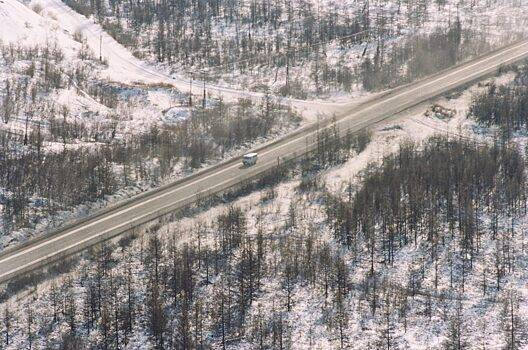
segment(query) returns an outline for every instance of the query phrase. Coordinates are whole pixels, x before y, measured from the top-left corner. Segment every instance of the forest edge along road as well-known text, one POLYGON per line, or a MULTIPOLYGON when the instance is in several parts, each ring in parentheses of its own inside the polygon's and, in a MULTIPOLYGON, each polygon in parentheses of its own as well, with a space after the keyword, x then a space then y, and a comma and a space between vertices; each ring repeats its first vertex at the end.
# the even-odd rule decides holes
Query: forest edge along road
MULTIPOLYGON (((243 169, 239 168, 241 157, 236 157, 162 188, 144 193, 116 206, 89 217, 69 227, 28 242, 11 250, 0 254, 0 282, 4 282, 16 276, 82 250, 92 245, 123 233, 134 227, 194 202, 198 198, 222 192, 244 181, 257 177, 277 164, 277 159, 289 159, 298 157, 310 151, 314 144, 317 126, 312 124, 293 133, 284 138, 272 142, 256 150, 259 155, 259 161, 255 166, 243 169)), ((523 41, 443 72, 389 92, 374 98, 356 107, 353 111, 345 110, 335 119, 340 131, 357 131, 374 125, 404 110, 454 89, 492 74, 503 65, 513 63, 528 56, 528 41, 523 41)), ((332 121, 326 119, 321 127, 327 127, 332 121)))

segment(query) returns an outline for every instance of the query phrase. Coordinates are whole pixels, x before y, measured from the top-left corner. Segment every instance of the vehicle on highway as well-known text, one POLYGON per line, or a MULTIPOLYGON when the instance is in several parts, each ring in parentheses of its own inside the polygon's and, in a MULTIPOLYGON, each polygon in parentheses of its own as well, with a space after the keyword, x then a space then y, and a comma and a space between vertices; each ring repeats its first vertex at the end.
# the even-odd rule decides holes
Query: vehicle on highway
POLYGON ((258 155, 257 153, 250 153, 243 156, 243 165, 247 167, 255 165, 257 163, 258 155))

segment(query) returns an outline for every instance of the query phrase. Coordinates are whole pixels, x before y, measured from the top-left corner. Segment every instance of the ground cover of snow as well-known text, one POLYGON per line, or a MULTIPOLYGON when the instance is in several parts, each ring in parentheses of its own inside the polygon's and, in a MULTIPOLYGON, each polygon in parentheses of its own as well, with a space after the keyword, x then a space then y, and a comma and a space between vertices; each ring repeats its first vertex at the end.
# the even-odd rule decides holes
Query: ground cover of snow
MULTIPOLYGON (((528 300, 522 287, 528 280, 528 275, 524 267, 528 262, 526 258, 519 258, 517 272, 505 278, 503 291, 493 299, 481 299, 481 273, 484 268, 492 269, 494 244, 490 239, 484 243, 483 252, 476 260, 474 268, 467 276, 466 288, 463 292, 449 289, 449 280, 450 242, 439 258, 439 288, 434 291, 431 266, 426 269, 422 290, 450 296, 437 299, 419 295, 409 298, 405 327, 401 322, 394 322, 391 334, 393 347, 404 349, 440 349, 447 338, 449 321, 458 307, 462 310, 464 340, 471 349, 490 349, 501 348, 505 345, 500 323, 502 306, 501 301, 507 290, 515 289, 521 292, 519 314, 526 315, 528 300), (429 306, 433 311, 430 317, 425 312, 429 306)), ((276 186, 274 199, 264 199, 266 190, 243 196, 230 203, 221 204, 175 222, 163 222, 155 232, 162 240, 175 239, 179 247, 197 240, 188 232, 196 232, 196 227, 204 227, 200 239, 203 246, 216 244, 215 232, 208 223, 232 206, 241 208, 247 217, 248 237, 256 235, 259 228, 264 230, 264 236, 276 250, 271 254, 269 263, 279 261, 283 249, 282 238, 294 242, 303 242, 313 233, 317 233, 316 241, 330 244, 332 254, 343 257, 353 271, 351 285, 360 285, 369 268, 368 259, 354 261, 349 252, 338 244, 324 223, 325 217, 320 202, 297 192, 299 178, 294 178, 276 186), (298 216, 295 231, 284 230, 292 205, 298 216)), ((421 105, 374 129, 372 141, 365 150, 342 165, 329 169, 323 173, 323 178, 330 192, 345 194, 345 186, 350 182, 360 185, 362 171, 373 162, 380 162, 381 158, 396 151, 401 143, 410 140, 420 142, 436 134, 449 134, 453 137, 467 137, 479 142, 493 141, 493 131, 476 128, 475 122, 467 118, 467 110, 472 94, 483 89, 492 80, 504 82, 511 80, 511 74, 476 85, 459 94, 434 101, 435 105, 453 110, 454 116, 448 119, 431 113, 432 104, 421 105)), ((293 307, 288 313, 284 309, 285 291, 278 278, 266 278, 256 300, 252 304, 246 319, 248 324, 281 312, 288 327, 289 341, 292 349, 339 349, 339 336, 326 326, 327 312, 332 312, 330 301, 325 300, 320 289, 310 285, 296 285, 292 292, 293 307)), ((52 314, 49 296, 50 286, 72 285, 68 293, 74 293, 78 311, 85 288, 79 282, 82 275, 94 268, 95 263, 81 259, 69 274, 53 278, 12 297, 3 304, 13 312, 17 321, 11 335, 13 341, 9 349, 24 347, 28 306, 41 311, 33 316, 34 325, 46 324, 52 314)), ((355 349, 371 348, 377 345, 384 328, 382 310, 375 317, 370 314, 368 302, 361 298, 361 291, 353 289, 345 302, 345 306, 350 312, 346 332, 348 348, 355 349)), ((131 267, 134 277, 134 282, 140 293, 136 296, 139 303, 146 301, 147 283, 141 263, 146 239, 138 238, 125 252, 117 249, 111 253, 116 262, 112 270, 119 274, 131 267)), ((406 246, 397 252, 394 265, 383 270, 382 274, 390 283, 404 288, 412 272, 420 267, 428 253, 419 244, 406 246)), ((148 319, 141 319, 127 349, 138 349, 153 346, 145 325, 148 319)), ((52 333, 46 336, 35 335, 34 345, 57 342, 68 329, 68 323, 64 320, 53 328, 52 333)), ((515 236, 512 241, 524 252, 528 220, 524 218, 515 223, 515 236)), ((200 288, 199 294, 212 301, 218 278, 200 288)), ((229 349, 250 349, 253 345, 243 342, 233 343, 229 349)), ((95 330, 84 340, 95 341, 102 335, 95 330)), ((520 146, 526 142, 527 137, 520 135, 515 140, 520 146)), ((221 345, 213 342, 214 348, 221 345)), ((509 223, 501 220, 501 225, 509 223)))

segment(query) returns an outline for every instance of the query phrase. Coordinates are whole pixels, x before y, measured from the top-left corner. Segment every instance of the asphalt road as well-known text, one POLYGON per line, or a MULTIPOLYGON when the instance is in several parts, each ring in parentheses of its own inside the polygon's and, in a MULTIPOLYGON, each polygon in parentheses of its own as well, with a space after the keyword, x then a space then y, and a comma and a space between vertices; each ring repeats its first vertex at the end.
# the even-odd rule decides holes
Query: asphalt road
MULTIPOLYGON (((276 166, 277 162, 300 156, 314 147, 318 127, 310 125, 282 139, 267 145, 258 150, 259 158, 257 165, 249 168, 242 167, 240 158, 227 161, 160 189, 137 196, 127 202, 95 215, 61 231, 42 237, 9 251, 0 254, 0 282, 4 282, 14 277, 51 262, 57 261, 66 256, 82 250, 96 243, 123 233, 131 228, 189 204, 205 196, 223 191, 276 166)), ((495 72, 502 65, 512 63, 528 57, 528 41, 524 41, 473 61, 404 87, 395 90, 366 102, 350 110, 343 110, 337 116, 337 123, 341 132, 349 130, 356 131, 379 123, 406 109, 495 72)))

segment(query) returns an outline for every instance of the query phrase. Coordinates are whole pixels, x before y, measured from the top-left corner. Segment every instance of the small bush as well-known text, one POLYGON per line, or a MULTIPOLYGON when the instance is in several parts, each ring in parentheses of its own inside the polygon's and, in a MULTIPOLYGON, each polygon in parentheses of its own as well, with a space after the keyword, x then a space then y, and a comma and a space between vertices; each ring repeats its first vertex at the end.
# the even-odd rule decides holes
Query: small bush
POLYGON ((35 13, 40 14, 41 14, 41 13, 43 9, 42 5, 40 3, 37 3, 33 4, 31 8, 35 13))
POLYGON ((78 29, 74 32, 73 37, 73 39, 76 41, 80 43, 83 43, 85 40, 85 38, 81 30, 79 29, 78 29))

